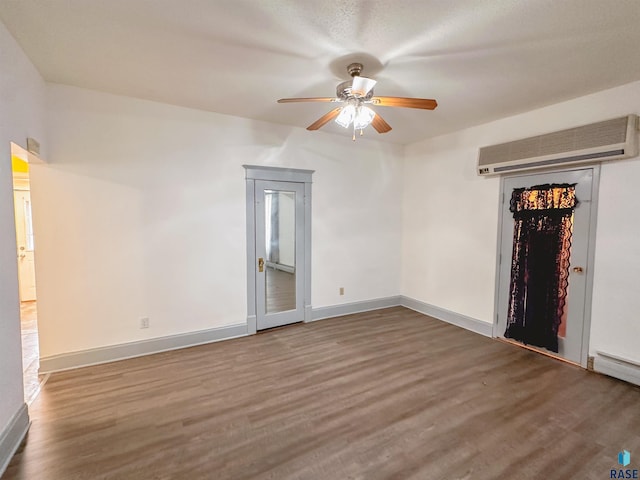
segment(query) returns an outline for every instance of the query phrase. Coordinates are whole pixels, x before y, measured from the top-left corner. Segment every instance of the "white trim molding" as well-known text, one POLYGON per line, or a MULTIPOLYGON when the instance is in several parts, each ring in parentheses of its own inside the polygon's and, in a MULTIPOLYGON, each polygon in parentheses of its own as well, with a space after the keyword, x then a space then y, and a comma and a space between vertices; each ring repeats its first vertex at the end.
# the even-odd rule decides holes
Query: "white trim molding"
POLYGON ((276 167, 252 165, 243 165, 246 171, 246 179, 261 180, 286 181, 302 183, 312 183, 312 176, 315 170, 276 167))
POLYGON ((31 424, 28 412, 27 404, 23 404, 20 408, 14 415, 2 432, 0 432, 0 477, 3 475, 11 460, 25 438, 31 424))
POLYGON ((312 308, 312 317, 313 321, 331 318, 397 306, 402 306, 444 322, 457 326, 488 337, 492 337, 492 324, 479 320, 454 312, 408 297, 401 295, 323 307, 312 308))
POLYGON ((640 363, 615 355, 600 351, 597 351, 597 355, 594 359, 594 371, 640 386, 640 363))
POLYGON ((187 333, 115 345, 56 355, 41 358, 39 373, 47 373, 72 369, 158 353, 241 337, 247 335, 247 323, 233 325, 187 333))
MULTIPOLYGON (((237 324, 211 329, 127 343, 44 357, 40 359, 40 373, 49 373, 111 362, 200 345, 241 337, 255 333, 256 325, 256 315, 247 315, 247 323, 237 324)), ((402 306, 431 317, 466 329, 491 338, 491 324, 401 295, 314 308, 305 306, 305 321, 314 321, 398 306, 402 306)))
POLYGON ((412 298, 400 295, 400 305, 426 315, 488 337, 492 337, 493 324, 489 323, 432 305, 426 303, 412 298))
POLYGON ((335 305, 323 307, 313 308, 311 316, 313 321, 331 318, 358 313, 391 307, 400 306, 400 296, 392 296, 376 299, 335 305))

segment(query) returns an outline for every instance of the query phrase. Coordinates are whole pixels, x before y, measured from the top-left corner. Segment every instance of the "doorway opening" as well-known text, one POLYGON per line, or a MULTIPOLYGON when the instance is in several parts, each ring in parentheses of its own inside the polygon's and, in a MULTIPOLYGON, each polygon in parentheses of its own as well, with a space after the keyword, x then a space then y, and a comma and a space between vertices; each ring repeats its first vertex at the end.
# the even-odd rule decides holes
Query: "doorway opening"
POLYGON ((37 315, 37 297, 35 273, 35 237, 33 227, 31 192, 30 169, 29 159, 32 155, 21 147, 11 142, 11 151, 16 232, 16 251, 18 270, 18 286, 19 291, 24 393, 25 401, 29 404, 35 399, 40 390, 39 361, 39 341, 37 315))

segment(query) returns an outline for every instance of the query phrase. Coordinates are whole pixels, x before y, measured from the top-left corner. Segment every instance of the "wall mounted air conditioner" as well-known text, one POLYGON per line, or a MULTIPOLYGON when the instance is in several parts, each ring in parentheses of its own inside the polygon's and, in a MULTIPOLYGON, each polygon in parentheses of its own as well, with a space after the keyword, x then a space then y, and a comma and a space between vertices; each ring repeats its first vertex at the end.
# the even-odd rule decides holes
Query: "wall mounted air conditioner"
POLYGON ((478 175, 489 175, 550 167, 579 164, 634 157, 638 155, 638 115, 627 115, 627 116, 547 134, 491 146, 479 148, 478 175))

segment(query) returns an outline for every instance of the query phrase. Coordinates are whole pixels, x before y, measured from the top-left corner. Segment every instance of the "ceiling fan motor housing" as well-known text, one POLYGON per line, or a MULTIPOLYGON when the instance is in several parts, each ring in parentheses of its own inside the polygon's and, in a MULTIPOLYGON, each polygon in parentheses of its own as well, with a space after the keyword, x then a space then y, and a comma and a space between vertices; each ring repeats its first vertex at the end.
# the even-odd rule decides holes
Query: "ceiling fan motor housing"
POLYGON ((352 93, 352 87, 353 81, 349 80, 341 83, 337 86, 336 91, 336 97, 341 100, 346 101, 358 98, 364 101, 369 100, 373 97, 374 93, 373 88, 368 92, 366 96, 357 96, 352 93))
MULTIPOLYGON (((344 101, 353 100, 358 100, 365 101, 370 100, 373 96, 373 88, 370 89, 365 96, 354 94, 352 90, 353 80, 349 80, 339 84, 336 89, 336 97, 344 101)), ((360 63, 352 63, 347 66, 347 71, 352 78, 359 77, 363 69, 363 65, 360 63)))

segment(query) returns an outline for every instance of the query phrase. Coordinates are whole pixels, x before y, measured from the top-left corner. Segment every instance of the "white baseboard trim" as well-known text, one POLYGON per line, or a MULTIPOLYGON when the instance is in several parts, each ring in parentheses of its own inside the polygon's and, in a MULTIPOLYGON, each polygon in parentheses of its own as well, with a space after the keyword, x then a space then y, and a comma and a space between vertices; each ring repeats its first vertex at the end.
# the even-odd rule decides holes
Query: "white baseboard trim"
POLYGON ((640 366, 634 362, 626 360, 618 356, 613 355, 598 351, 597 355, 594 359, 594 371, 640 386, 640 366))
POLYGON ((49 373, 116 361, 157 353, 220 341, 247 335, 247 324, 243 323, 211 329, 169 336, 80 351, 40 358, 40 373, 49 373))
POLYGON ((346 315, 358 313, 385 308, 392 307, 400 305, 400 296, 392 296, 382 298, 336 305, 323 307, 313 308, 312 315, 312 321, 326 319, 346 315))
POLYGON ((247 318, 247 333, 248 335, 252 335, 257 333, 257 316, 255 315, 248 315, 247 318))
POLYGON ((27 405, 23 404, 13 417, 4 430, 0 434, 0 478, 3 475, 13 456, 20 446, 26 435, 30 426, 30 421, 28 413, 27 405))
POLYGON ((400 305, 418 312, 460 327, 488 337, 492 337, 492 333, 493 325, 489 323, 435 306, 412 298, 400 295, 400 305))
MULTIPOLYGON (((68 353, 41 358, 39 373, 43 374, 73 369, 189 347, 240 337, 255 333, 251 328, 255 328, 255 316, 248 316, 246 324, 239 324, 206 330, 175 335, 68 353)), ((397 306, 403 306, 429 316, 486 336, 492 337, 492 325, 481 321, 404 296, 400 295, 369 300, 315 308, 305 307, 305 322, 308 317, 313 321, 397 306)))

